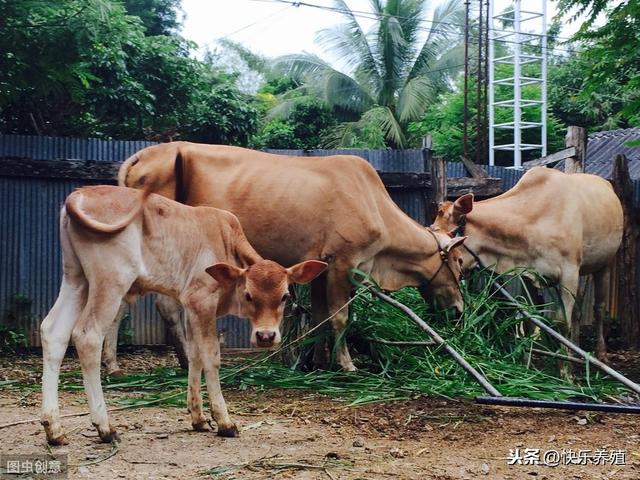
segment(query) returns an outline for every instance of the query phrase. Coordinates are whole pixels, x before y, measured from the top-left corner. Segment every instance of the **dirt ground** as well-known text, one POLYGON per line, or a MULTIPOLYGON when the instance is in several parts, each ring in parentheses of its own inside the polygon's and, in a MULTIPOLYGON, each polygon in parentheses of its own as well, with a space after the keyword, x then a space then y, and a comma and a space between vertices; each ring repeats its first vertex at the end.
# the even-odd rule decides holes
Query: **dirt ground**
MULTIPOLYGON (((186 408, 148 408, 111 413, 112 423, 122 435, 118 447, 100 443, 87 415, 62 419, 71 441, 69 445, 53 449, 53 453, 68 453, 70 465, 69 478, 136 479, 323 479, 327 480, 384 479, 556 479, 560 480, 615 479, 640 480, 640 434, 637 417, 629 415, 588 415, 540 409, 522 410, 478 406, 471 403, 434 398, 352 407, 342 402, 310 393, 286 390, 240 391, 227 388, 223 392, 232 415, 243 432, 238 439, 222 439, 211 432, 199 433, 192 431, 186 408), (625 465, 568 464, 564 459, 555 467, 539 464, 507 464, 512 449, 523 455, 525 449, 539 449, 541 458, 547 451, 564 452, 566 459, 574 452, 588 449, 591 459, 597 449, 625 452, 625 465)), ((7 423, 38 418, 40 393, 0 386, 0 454, 47 454, 44 432, 38 422, 5 427, 7 423)), ((0 360, 0 381, 39 382, 40 358, 35 356, 0 360)), ((120 362, 127 371, 148 371, 157 366, 175 364, 171 354, 125 354, 120 362)), ((61 392, 61 410, 63 414, 86 412, 86 396, 80 392, 61 392)), ((108 403, 132 393, 107 391, 108 403)), ((79 368, 74 359, 65 359, 64 370, 69 371, 79 368)))

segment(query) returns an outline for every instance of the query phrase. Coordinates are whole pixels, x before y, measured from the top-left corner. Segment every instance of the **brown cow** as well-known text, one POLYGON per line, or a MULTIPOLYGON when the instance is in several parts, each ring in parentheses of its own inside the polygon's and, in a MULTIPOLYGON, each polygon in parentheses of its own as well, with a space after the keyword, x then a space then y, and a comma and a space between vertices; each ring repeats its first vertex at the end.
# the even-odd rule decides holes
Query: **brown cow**
POLYGON ((102 440, 108 443, 117 435, 110 425, 100 382, 100 351, 105 336, 123 299, 150 292, 159 292, 181 303, 187 310, 187 349, 189 357, 189 379, 188 404, 194 430, 204 430, 207 422, 203 414, 200 383, 203 369, 206 377, 212 418, 217 422, 219 436, 236 436, 238 431, 228 414, 219 383, 220 352, 216 334, 215 318, 231 313, 249 318, 253 328, 252 341, 260 347, 271 347, 280 341, 279 327, 290 282, 308 283, 326 268, 326 263, 312 260, 295 265, 287 269, 272 261, 262 259, 247 241, 236 217, 228 212, 208 207, 189 207, 154 194, 145 199, 146 194, 136 190, 111 186, 84 187, 69 195, 61 212, 60 232, 63 255, 63 279, 58 299, 41 325, 43 353, 43 391, 42 422, 50 444, 64 444, 66 440, 60 421, 58 401, 58 380, 61 363, 71 337, 78 352, 92 420, 102 440))
POLYGON ((606 350, 602 321, 609 293, 610 266, 621 243, 623 222, 623 211, 619 200, 608 181, 600 177, 587 174, 566 174, 554 169, 537 167, 528 171, 512 189, 497 197, 474 203, 472 194, 465 195, 452 202, 442 203, 432 228, 446 231, 463 229, 468 238, 465 244, 467 250, 463 253, 465 270, 473 267, 477 262, 469 252, 474 252, 485 266, 491 266, 500 274, 517 267, 530 268, 560 286, 563 311, 559 313, 561 319, 566 318, 566 325, 572 340, 577 343, 579 336, 578 325, 572 325, 571 318, 580 275, 593 274, 595 289, 595 317, 598 337, 597 354, 604 358, 606 350))
MULTIPOLYGON (((313 313, 316 322, 334 313, 333 326, 338 333, 345 327, 348 316, 346 309, 337 311, 351 296, 348 272, 355 267, 369 273, 384 289, 395 290, 407 286, 419 286, 425 299, 435 297, 447 305, 462 309, 463 303, 458 287, 460 273, 459 256, 453 249, 462 244, 463 239, 451 239, 447 235, 428 231, 401 211, 388 194, 375 169, 360 157, 345 155, 322 157, 293 157, 266 153, 237 147, 175 142, 145 148, 124 162, 119 171, 119 185, 149 190, 191 205, 210 205, 230 211, 237 215, 250 242, 260 254, 286 265, 312 258, 319 258, 329 263, 326 274, 313 282, 311 290, 313 313), (442 268, 450 254, 449 268, 442 268)), ((338 361, 344 370, 355 370, 345 342, 338 349, 338 361)))

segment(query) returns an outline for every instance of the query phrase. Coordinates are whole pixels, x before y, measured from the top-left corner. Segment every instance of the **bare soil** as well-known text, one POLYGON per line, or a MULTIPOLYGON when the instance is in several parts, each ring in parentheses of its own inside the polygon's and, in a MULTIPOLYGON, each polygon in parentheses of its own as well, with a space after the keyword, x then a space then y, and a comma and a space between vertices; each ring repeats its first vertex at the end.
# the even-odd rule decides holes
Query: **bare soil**
MULTIPOLYGON (((629 415, 585 415, 561 411, 483 407, 468 402, 426 397, 410 401, 352 407, 341 401, 305 392, 287 390, 241 391, 225 388, 224 392, 231 414, 242 430, 240 438, 223 439, 210 432, 199 433, 192 431, 186 408, 148 408, 115 412, 111 415, 112 423, 122 435, 116 452, 111 445, 100 443, 87 415, 62 419, 70 438, 70 445, 53 449, 54 453, 69 453, 69 478, 186 479, 198 478, 235 479, 438 479, 577 479, 640 480, 640 434, 637 417, 629 415), (509 450, 527 448, 562 451, 625 450, 626 465, 508 465, 509 450)), ((37 422, 2 428, 7 423, 38 418, 40 392, 0 387, 0 454, 47 453, 44 431, 37 422)), ((19 380, 26 383, 39 383, 40 358, 36 356, 0 359, 0 380, 19 380)), ((125 370, 143 372, 162 365, 176 365, 172 355, 147 352, 122 355, 121 363, 125 370)), ((86 396, 80 392, 61 392, 62 414, 86 412, 86 396)), ((108 403, 132 393, 107 391, 108 403)), ((65 359, 64 370, 77 370, 79 365, 72 359, 65 359)))

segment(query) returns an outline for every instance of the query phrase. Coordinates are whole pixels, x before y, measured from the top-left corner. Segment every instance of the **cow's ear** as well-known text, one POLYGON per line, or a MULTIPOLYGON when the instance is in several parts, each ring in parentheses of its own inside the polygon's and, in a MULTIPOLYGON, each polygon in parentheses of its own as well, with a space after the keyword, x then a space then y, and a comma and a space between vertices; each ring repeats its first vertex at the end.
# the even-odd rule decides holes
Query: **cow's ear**
POLYGON ((242 269, 235 266, 224 263, 217 263, 205 269, 208 274, 221 284, 228 286, 235 284, 241 276, 245 273, 245 269, 242 269))
POLYGON ((309 260, 297 264, 287 269, 287 274, 292 282, 300 284, 305 284, 310 282, 323 272, 327 268, 328 264, 324 262, 315 260, 309 260))
POLYGON ((473 208, 474 198, 473 193, 468 193, 456 199, 453 205, 455 213, 460 214, 467 214, 471 212, 473 208))
POLYGON ((466 236, 462 236, 460 237, 455 237, 448 241, 446 245, 443 246, 443 250, 447 253, 448 253, 452 250, 459 247, 463 244, 467 237, 466 236))

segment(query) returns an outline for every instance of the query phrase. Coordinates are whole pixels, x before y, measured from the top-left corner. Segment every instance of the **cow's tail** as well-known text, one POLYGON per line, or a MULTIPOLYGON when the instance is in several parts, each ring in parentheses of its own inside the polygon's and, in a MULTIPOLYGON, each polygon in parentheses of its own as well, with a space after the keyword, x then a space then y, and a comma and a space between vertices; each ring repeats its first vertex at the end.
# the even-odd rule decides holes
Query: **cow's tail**
POLYGON ((136 153, 123 162, 119 169, 118 174, 118 185, 122 187, 128 187, 127 183, 127 179, 129 172, 130 168, 137 164, 139 160, 138 154, 136 153))
POLYGON ((179 150, 176 155, 175 163, 174 168, 175 190, 175 200, 180 203, 186 203, 188 194, 184 178, 184 160, 179 150))
POLYGON ((85 189, 81 189, 73 192, 68 196, 65 202, 65 209, 67 213, 72 219, 88 229, 97 232, 110 234, 120 232, 135 220, 142 210, 144 206, 146 199, 151 192, 144 190, 134 208, 120 222, 113 224, 108 224, 92 218, 82 210, 82 199, 87 194, 85 189))

